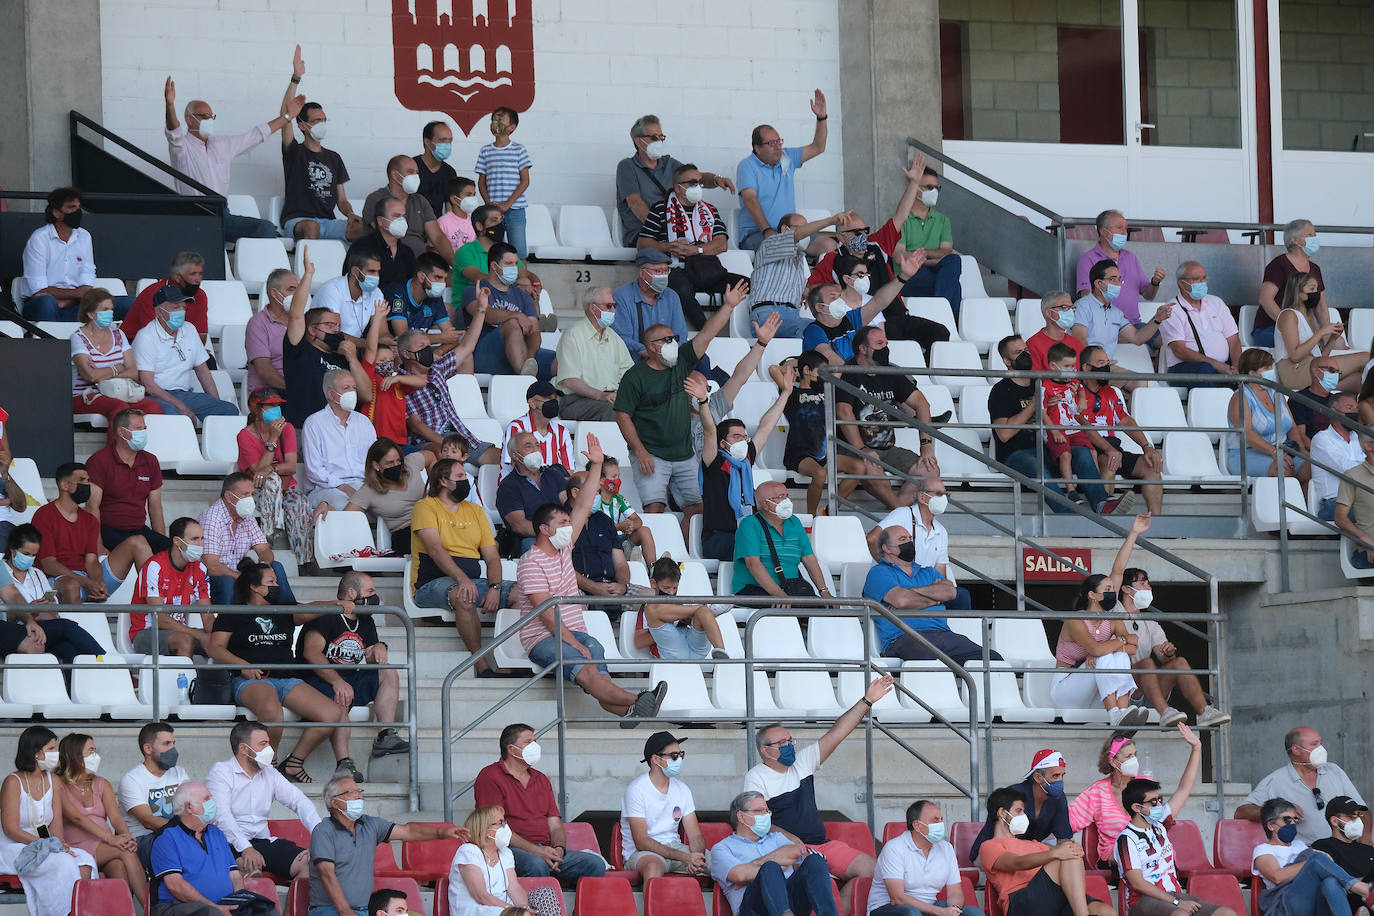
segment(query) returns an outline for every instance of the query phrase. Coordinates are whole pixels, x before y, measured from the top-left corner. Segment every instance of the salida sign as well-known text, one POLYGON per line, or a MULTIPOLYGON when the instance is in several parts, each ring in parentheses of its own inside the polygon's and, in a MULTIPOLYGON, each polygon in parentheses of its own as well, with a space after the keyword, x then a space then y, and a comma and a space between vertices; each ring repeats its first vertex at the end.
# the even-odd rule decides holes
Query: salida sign
MULTIPOLYGON (((1055 556, 1048 556, 1033 548, 1022 547, 1022 564, 1024 581, 1079 581, 1085 575, 1055 556)), ((1086 548, 1060 548, 1056 552, 1065 559, 1070 561, 1085 569, 1091 570, 1091 550, 1086 548)))

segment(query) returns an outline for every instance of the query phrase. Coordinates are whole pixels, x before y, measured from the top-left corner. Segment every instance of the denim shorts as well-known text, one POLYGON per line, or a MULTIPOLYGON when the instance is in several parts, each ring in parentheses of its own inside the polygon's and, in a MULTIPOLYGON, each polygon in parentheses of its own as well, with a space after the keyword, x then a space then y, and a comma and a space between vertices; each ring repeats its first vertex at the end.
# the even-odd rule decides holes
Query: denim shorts
MULTIPOLYGON (((536 665, 541 668, 554 662, 557 658, 558 647, 560 640, 550 635, 534 645, 528 652, 530 660, 536 665)), ((580 664, 568 665, 563 668, 563 677, 569 682, 574 682, 581 670, 589 664, 574 648, 564 645, 564 660, 571 659, 581 660, 580 664)), ((603 648, 597 640, 585 632, 573 631, 574 638, 589 650, 592 659, 599 661, 605 657, 603 648)), ((609 674, 606 664, 597 664, 595 668, 603 674, 609 674)))
POLYGON ((280 702, 284 703, 288 693, 298 685, 303 685, 305 682, 299 678, 291 677, 271 677, 256 679, 250 679, 239 676, 234 676, 231 682, 231 690, 235 704, 239 706, 240 693, 249 686, 258 683, 266 683, 273 687, 280 702))
MULTIPOLYGON (((114 574, 110 568, 108 556, 100 559, 99 563, 102 575, 103 583, 108 593, 112 595, 117 591, 124 581, 114 574)), ((81 595, 83 601, 87 600, 86 588, 82 588, 81 595)))
POLYGON ((660 626, 649 628, 658 651, 660 658, 673 660, 690 659, 703 659, 708 656, 712 647, 706 633, 691 626, 680 626, 675 623, 668 623, 660 626))
MULTIPOLYGON (((426 608, 450 608, 446 594, 458 583, 450 577, 441 577, 427 582, 416 589, 414 599, 416 606, 426 608)), ((472 579, 476 589, 476 603, 481 603, 490 587, 485 577, 477 577, 472 579)), ((499 584, 500 590, 500 606, 506 608, 510 591, 515 583, 503 581, 499 584)))
POLYGON ((289 239, 294 238, 294 227, 303 220, 310 220, 319 223, 320 238, 342 241, 346 241, 347 220, 338 218, 322 219, 311 217, 297 217, 286 221, 282 228, 282 233, 284 237, 289 239))

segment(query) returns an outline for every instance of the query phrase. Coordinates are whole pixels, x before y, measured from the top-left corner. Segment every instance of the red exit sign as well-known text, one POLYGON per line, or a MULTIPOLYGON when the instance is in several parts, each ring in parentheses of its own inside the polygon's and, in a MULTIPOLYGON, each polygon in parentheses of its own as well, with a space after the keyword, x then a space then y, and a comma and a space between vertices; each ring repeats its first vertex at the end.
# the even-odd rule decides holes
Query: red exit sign
MULTIPOLYGON (((1028 581, 1080 581, 1085 575, 1055 556, 1048 556, 1033 548, 1022 547, 1022 563, 1024 579, 1028 581)), ((1091 570, 1091 550, 1086 548, 1061 548, 1056 552, 1065 559, 1077 564, 1085 569, 1091 570)))

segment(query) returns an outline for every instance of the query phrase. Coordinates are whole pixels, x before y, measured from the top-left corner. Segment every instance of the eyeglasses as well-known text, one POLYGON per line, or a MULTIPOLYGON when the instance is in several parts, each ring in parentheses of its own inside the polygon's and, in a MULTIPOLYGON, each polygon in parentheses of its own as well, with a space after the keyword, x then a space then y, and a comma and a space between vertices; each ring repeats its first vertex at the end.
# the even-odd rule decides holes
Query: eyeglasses
POLYGON ((760 810, 746 810, 743 812, 754 816, 770 814, 770 809, 765 808, 760 810))
POLYGON ((642 135, 644 140, 662 142, 667 140, 666 135, 660 133, 656 134, 646 134, 642 135))
POLYGON ((1290 815, 1287 815, 1277 818, 1275 822, 1287 825, 1293 825, 1301 823, 1302 818, 1290 815))
POLYGON ((1316 809, 1319 811, 1323 810, 1325 806, 1325 802, 1320 789, 1321 788, 1315 787, 1311 789, 1315 802, 1316 809))
POLYGON ((703 183, 699 180, 686 180, 678 183, 682 186, 688 188, 695 187, 701 187, 703 183))
POLYGON ((678 342, 679 339, 677 335, 669 335, 663 337, 654 339, 649 343, 657 343, 678 342))
POLYGON ((1159 806, 1164 802, 1161 796, 1157 796, 1151 799, 1143 799, 1142 804, 1152 807, 1159 806))
POLYGON ((764 746, 773 747, 782 747, 794 745, 794 739, 790 737, 773 742, 766 742, 764 746))
POLYGON ((777 139, 761 143, 760 146, 775 148, 781 149, 783 145, 783 139, 779 137, 777 139))
POLYGON ((209 120, 214 120, 216 116, 213 113, 207 114, 192 112, 188 114, 200 121, 209 120))
POLYGON ((673 761, 680 760, 686 757, 687 753, 684 751, 679 751, 663 754, 656 755, 673 761))

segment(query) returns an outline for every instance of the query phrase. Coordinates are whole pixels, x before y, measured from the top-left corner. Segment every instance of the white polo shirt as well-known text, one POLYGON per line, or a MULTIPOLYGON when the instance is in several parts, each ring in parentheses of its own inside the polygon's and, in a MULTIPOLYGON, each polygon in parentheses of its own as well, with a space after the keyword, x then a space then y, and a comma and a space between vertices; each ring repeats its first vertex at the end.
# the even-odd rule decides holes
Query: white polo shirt
POLYGON ((51 286, 68 289, 95 284, 96 270, 94 263, 92 237, 87 229, 75 228, 66 243, 59 237, 55 224, 47 224, 35 230, 30 236, 23 251, 22 262, 24 272, 19 284, 19 296, 25 299, 40 290, 51 286))
POLYGON ((917 506, 913 506, 893 508, 879 523, 879 528, 898 527, 903 528, 911 534, 915 547, 914 563, 921 566, 934 567, 948 562, 948 533, 942 524, 933 515, 930 528, 926 529, 917 506))
POLYGON ((363 291, 358 299, 353 299, 348 284, 348 276, 342 275, 328 280, 313 292, 311 308, 325 308, 340 314, 341 332, 356 337, 363 337, 375 312, 375 306, 385 301, 380 289, 369 292, 363 291))
MULTIPOLYGON (((885 844, 876 862, 872 885, 867 903, 867 912, 889 904, 891 900, 885 881, 889 879, 902 880, 904 894, 928 904, 934 904, 936 900, 944 898, 947 886, 961 884, 955 852, 951 844, 944 841, 932 844, 929 854, 924 853, 917 848, 911 833, 907 831, 885 844)), ((971 905, 975 901, 964 901, 971 905)))
POLYGON ((134 340, 133 350, 139 371, 151 371, 154 375, 154 382, 166 391, 199 391, 194 379, 194 369, 208 361, 208 354, 196 328, 188 322, 181 327, 174 336, 169 334, 159 321, 155 320, 140 329, 134 340))
MULTIPOLYGON (((1364 462, 1364 454, 1357 434, 1352 432, 1347 439, 1342 437, 1335 427, 1327 427, 1316 434, 1311 441, 1311 454, 1314 459, 1344 472, 1364 462)), ((1341 480, 1330 472, 1312 464, 1312 484, 1317 487, 1321 499, 1335 499, 1341 480)))

